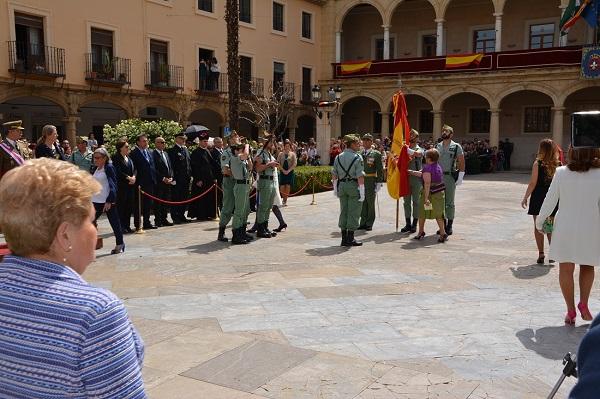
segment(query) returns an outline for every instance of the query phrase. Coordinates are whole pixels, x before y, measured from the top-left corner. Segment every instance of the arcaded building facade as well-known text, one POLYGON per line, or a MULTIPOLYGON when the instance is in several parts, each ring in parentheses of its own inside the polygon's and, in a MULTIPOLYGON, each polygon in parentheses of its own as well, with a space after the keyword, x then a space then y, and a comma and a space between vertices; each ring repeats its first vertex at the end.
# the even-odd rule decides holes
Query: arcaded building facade
MULTIPOLYGON (((488 138, 493 145, 508 137, 515 143, 513 166, 530 167, 539 139, 550 136, 560 143, 568 143, 570 113, 580 110, 600 109, 599 81, 582 79, 580 72, 582 46, 594 42, 594 31, 580 20, 566 36, 559 36, 559 22, 567 0, 240 0, 240 22, 241 90, 267 91, 274 83, 294 86, 294 111, 288 124, 287 135, 303 141, 318 134, 318 121, 310 104, 311 87, 318 82, 323 90, 339 85, 343 89, 341 104, 331 123, 333 136, 354 132, 388 136, 392 129, 390 104, 392 95, 400 86, 407 96, 410 125, 426 136, 437 137, 444 122, 454 127, 458 139, 488 138), (484 53, 480 65, 449 70, 444 67, 446 55, 484 53), (342 76, 340 65, 347 62, 371 62, 369 70, 342 76)), ((27 137, 36 138, 45 123, 54 123, 65 137, 101 133, 104 123, 113 124, 126 117, 169 118, 185 124, 201 123, 218 135, 227 124, 226 28, 224 18, 224 0, 138 0, 134 1, 0 0, 0 87, 0 120, 24 119, 27 137), (216 80, 203 73, 202 60, 218 59, 220 74, 216 80)), ((242 135, 257 135, 256 129, 246 122, 241 125, 242 135)), ((247 108, 243 115, 252 118, 247 108)))

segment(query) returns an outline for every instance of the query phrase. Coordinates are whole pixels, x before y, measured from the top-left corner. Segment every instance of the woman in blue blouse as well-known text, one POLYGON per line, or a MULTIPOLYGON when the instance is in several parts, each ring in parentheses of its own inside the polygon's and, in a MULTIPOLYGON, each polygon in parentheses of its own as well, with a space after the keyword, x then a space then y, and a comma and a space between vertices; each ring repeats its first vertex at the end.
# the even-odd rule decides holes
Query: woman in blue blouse
POLYGON ((92 195, 100 190, 100 185, 88 173, 69 163, 43 158, 29 161, 5 174, 0 184, 0 228, 13 255, 5 257, 0 268, 0 397, 19 399, 74 398, 126 398, 141 399, 146 398, 141 372, 143 356, 143 344, 129 319, 123 303, 110 291, 92 286, 80 276, 95 258, 96 230, 94 224, 95 210, 92 204, 92 195))
POLYGON ((94 151, 93 156, 94 167, 92 169, 93 177, 101 184, 101 190, 92 196, 92 200, 96 213, 96 220, 105 212, 108 218, 116 240, 116 247, 110 253, 117 254, 125 251, 125 247, 119 215, 116 207, 117 195, 117 173, 115 168, 110 161, 110 157, 105 148, 99 148, 94 151))

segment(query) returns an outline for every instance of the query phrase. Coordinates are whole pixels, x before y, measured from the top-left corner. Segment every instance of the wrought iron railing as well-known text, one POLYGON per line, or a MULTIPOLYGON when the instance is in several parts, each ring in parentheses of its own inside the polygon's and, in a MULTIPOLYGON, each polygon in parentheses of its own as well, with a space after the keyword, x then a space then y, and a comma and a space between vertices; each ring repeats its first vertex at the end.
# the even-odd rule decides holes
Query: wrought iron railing
POLYGON ((109 59, 99 59, 99 57, 93 53, 86 53, 86 80, 100 81, 119 84, 130 84, 131 68, 131 61, 128 59, 118 57, 114 57, 109 59))
POLYGON ((41 44, 15 41, 8 41, 9 59, 9 71, 21 74, 29 74, 44 75, 54 77, 65 77, 65 50, 61 48, 57 48, 41 44))
POLYGON ((148 87, 170 89, 184 89, 184 67, 165 64, 146 63, 145 84, 148 87))
POLYGON ((271 90, 272 94, 283 99, 290 101, 295 101, 295 84, 291 82, 279 81, 271 81, 271 90))
POLYGON ((240 77, 240 95, 244 97, 248 97, 254 95, 258 97, 264 97, 264 79, 260 78, 252 77, 248 79, 240 77))
POLYGON ((214 73, 207 70, 195 70, 196 84, 196 90, 198 93, 213 94, 217 95, 220 94, 227 94, 229 85, 228 82, 228 75, 225 73, 214 73))

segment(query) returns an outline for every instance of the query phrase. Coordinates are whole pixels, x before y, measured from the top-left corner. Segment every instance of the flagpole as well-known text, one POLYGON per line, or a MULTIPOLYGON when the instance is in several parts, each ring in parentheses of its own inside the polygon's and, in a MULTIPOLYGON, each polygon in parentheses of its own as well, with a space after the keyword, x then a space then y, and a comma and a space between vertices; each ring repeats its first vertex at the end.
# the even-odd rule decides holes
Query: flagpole
POLYGON ((395 225, 396 229, 396 233, 398 233, 399 225, 399 199, 397 199, 396 202, 396 223, 395 225))

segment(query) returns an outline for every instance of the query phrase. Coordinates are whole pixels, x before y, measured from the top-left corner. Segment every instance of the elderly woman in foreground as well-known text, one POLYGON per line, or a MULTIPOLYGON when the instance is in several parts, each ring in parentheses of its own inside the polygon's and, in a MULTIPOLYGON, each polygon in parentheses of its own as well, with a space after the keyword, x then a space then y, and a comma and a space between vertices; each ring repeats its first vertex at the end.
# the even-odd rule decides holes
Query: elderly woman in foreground
POLYGON ((0 267, 0 369, 2 376, 0 383, 0 396, 27 399, 68 397, 77 398, 145 398, 141 369, 143 354, 143 345, 129 319, 123 303, 109 291, 91 286, 80 276, 95 258, 96 230, 93 224, 95 213, 91 198, 101 187, 90 174, 69 163, 43 158, 30 161, 6 174, 0 184, 0 228, 13 255, 5 257, 0 267))

